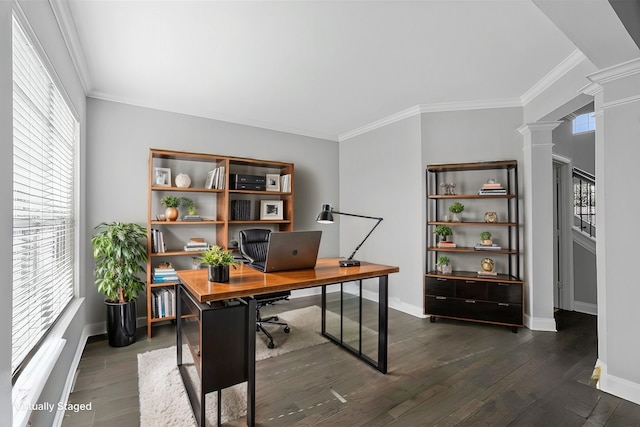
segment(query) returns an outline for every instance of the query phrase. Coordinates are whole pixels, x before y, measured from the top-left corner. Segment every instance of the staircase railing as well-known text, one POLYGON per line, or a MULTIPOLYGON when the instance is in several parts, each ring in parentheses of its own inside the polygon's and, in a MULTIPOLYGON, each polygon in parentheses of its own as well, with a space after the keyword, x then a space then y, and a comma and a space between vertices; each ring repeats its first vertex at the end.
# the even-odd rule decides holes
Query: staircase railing
POLYGON ((595 219, 596 211, 596 200, 595 193, 596 187, 595 176, 585 171, 574 167, 573 172, 574 206, 574 225, 580 229, 580 230, 594 239, 596 235, 595 219))

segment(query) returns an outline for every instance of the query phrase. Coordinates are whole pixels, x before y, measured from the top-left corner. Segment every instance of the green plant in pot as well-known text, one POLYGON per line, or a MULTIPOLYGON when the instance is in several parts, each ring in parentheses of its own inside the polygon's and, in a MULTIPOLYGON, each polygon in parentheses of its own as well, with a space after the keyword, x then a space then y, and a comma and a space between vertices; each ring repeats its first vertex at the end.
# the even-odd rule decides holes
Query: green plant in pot
POLYGON ((443 274, 451 274, 452 272, 452 267, 450 261, 450 259, 446 256, 442 255, 438 257, 436 265, 438 271, 442 273, 443 274))
POLYGON ((135 342, 136 320, 136 307, 135 302, 138 295, 145 287, 145 283, 140 277, 145 271, 144 267, 147 261, 146 234, 146 229, 137 224, 129 223, 114 222, 110 223, 102 223, 95 227, 96 234, 92 237, 93 256, 95 261, 95 283, 98 291, 104 294, 107 307, 107 330, 109 345, 116 347, 123 347, 135 342))
POLYGON ((493 243, 491 239, 492 234, 491 233, 487 231, 484 231, 480 233, 481 244, 484 245, 489 246, 493 243))
POLYGON ((438 225, 433 231, 434 234, 440 237, 441 241, 446 241, 448 237, 452 235, 452 231, 450 227, 445 225, 438 225))
POLYGON ((460 215, 464 210, 464 205, 463 205, 459 202, 455 202, 449 207, 449 211, 453 214, 452 221, 457 222, 461 222, 460 215))
POLYGON ((161 204, 166 208, 165 213, 166 219, 169 221, 176 221, 179 215, 178 208, 183 202, 181 197, 171 196, 164 196, 161 200, 161 204))
POLYGON ((200 262, 208 266, 209 281, 214 282, 220 282, 224 283, 229 281, 229 270, 230 266, 236 267, 236 262, 231 251, 226 250, 216 245, 214 245, 200 255, 200 262))
POLYGON ((186 208, 189 215, 195 215, 197 214, 197 210, 196 210, 194 201, 191 199, 186 197, 182 197, 181 200, 181 206, 183 206, 186 208))

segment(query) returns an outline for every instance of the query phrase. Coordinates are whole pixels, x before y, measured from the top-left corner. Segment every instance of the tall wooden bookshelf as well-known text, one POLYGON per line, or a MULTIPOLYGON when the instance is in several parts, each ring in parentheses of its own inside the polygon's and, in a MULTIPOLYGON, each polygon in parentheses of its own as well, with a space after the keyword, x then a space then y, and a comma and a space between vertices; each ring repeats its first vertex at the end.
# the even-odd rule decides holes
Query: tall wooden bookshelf
POLYGON ((185 152, 159 149, 149 149, 147 236, 148 260, 146 268, 147 329, 148 337, 152 337, 152 327, 155 323, 175 320, 175 316, 164 314, 160 316, 154 315, 153 300, 154 294, 166 291, 174 295, 176 282, 154 282, 154 270, 160 263, 170 263, 175 270, 192 269, 194 259, 200 255, 201 251, 186 250, 185 246, 190 239, 197 238, 230 250, 236 250, 237 235, 240 230, 254 227, 270 229, 274 231, 293 231, 294 217, 294 167, 292 163, 236 157, 213 154, 185 152), (181 206, 178 220, 170 221, 160 218, 166 210, 161 201, 164 196, 186 197, 194 201, 199 219, 185 220, 186 209, 181 206), (235 176, 250 177, 281 178, 275 185, 255 186, 235 184, 235 176), (175 182, 177 174, 187 174, 191 181, 189 187, 178 187, 175 182), (239 201, 250 209, 239 218, 232 208, 239 201), (218 171, 217 185, 209 185, 208 176, 214 170, 218 171), (265 206, 270 206, 269 212, 265 215, 265 206), (157 241, 161 233, 163 242, 157 241), (159 174, 166 179, 157 179, 159 174))

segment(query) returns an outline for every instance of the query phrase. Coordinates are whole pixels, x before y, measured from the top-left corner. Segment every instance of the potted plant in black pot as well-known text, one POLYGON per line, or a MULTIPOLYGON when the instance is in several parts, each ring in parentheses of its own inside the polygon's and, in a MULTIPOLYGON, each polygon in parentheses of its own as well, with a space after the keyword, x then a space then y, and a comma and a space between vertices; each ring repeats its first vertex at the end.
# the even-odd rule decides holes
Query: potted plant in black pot
POLYGON ((208 271, 209 281, 214 282, 220 282, 224 283, 229 281, 229 269, 231 265, 235 267, 236 262, 231 252, 216 245, 212 245, 207 251, 203 252, 200 258, 201 263, 208 266, 208 271))
POLYGON ((114 223, 102 223, 95 228, 96 233, 92 239, 93 252, 95 263, 95 283, 98 291, 104 294, 107 307, 107 330, 109 345, 116 347, 121 347, 129 345, 135 342, 136 321, 136 306, 135 301, 140 291, 144 289, 145 283, 140 277, 145 270, 144 266, 147 260, 146 237, 146 229, 137 224, 130 223, 112 222, 114 223))

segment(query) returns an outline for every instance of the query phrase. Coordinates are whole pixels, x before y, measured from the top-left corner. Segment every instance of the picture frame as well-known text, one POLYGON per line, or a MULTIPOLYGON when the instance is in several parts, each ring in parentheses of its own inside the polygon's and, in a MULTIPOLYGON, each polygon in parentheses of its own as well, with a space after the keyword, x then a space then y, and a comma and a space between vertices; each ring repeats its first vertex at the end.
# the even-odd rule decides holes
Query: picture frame
POLYGON ((280 175, 278 174, 266 174, 266 191, 272 191, 279 192, 280 190, 280 175))
POLYGON ((260 205, 260 220, 283 220, 283 200, 261 200, 260 205))
POLYGON ((154 167, 153 186, 171 187, 172 183, 171 174, 171 168, 154 167))

